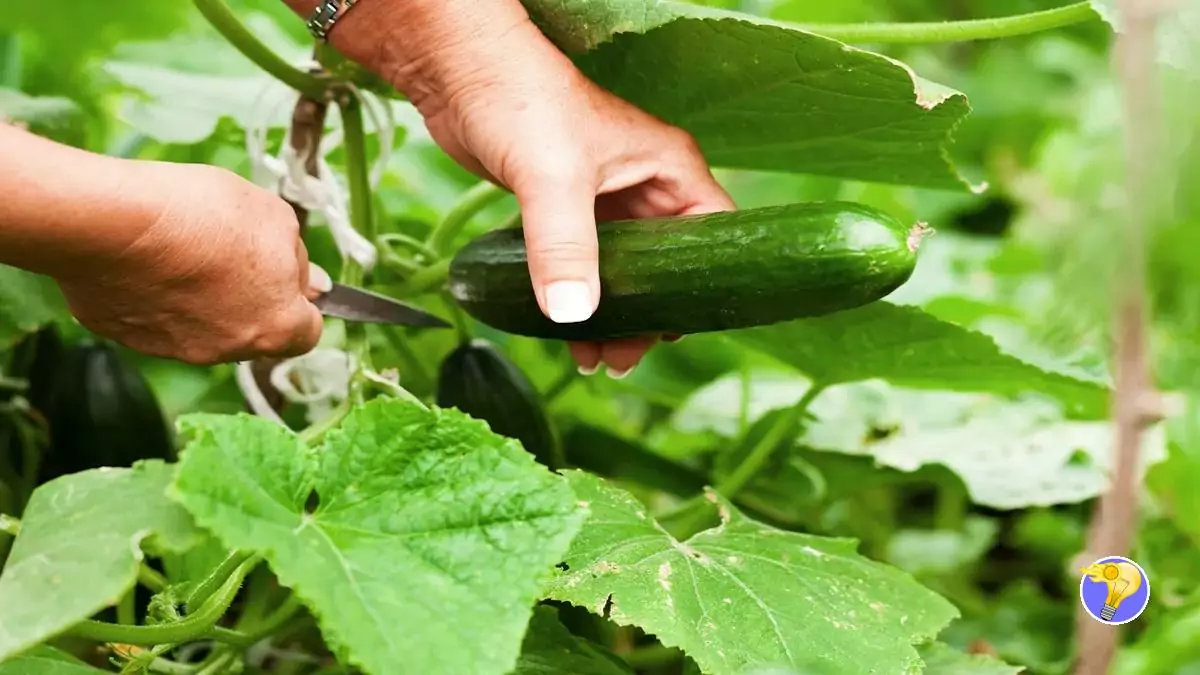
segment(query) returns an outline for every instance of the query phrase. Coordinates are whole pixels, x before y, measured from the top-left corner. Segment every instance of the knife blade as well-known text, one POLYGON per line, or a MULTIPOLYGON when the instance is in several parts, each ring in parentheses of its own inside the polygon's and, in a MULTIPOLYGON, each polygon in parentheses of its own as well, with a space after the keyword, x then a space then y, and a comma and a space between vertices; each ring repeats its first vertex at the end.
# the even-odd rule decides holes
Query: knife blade
POLYGON ((380 295, 363 289, 335 283, 331 290, 321 295, 313 301, 323 315, 355 322, 401 325, 419 327, 442 328, 451 328, 451 324, 440 318, 395 299, 380 295))

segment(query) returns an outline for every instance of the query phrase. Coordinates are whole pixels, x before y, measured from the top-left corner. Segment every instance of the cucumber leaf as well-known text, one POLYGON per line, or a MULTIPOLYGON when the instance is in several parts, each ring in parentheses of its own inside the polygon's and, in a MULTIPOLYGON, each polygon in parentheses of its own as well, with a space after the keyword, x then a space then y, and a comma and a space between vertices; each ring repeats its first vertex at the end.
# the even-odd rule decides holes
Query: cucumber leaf
POLYGON ((105 672, 84 663, 64 652, 45 645, 40 645, 12 658, 0 662, 0 675, 94 675, 105 672))
POLYGON ((756 16, 660 0, 621 0, 599 3, 588 0, 523 0, 537 23, 597 83, 645 110, 692 133, 712 165, 731 168, 815 174, 857 180, 962 190, 969 186, 949 163, 946 153, 952 131, 970 111, 964 94, 919 78, 908 67, 892 59, 756 16))
POLYGON ((67 315, 67 305, 56 284, 49 278, 0 264, 0 350, 11 347, 27 334, 35 332, 46 324, 67 315))
POLYGON ((158 550, 184 551, 200 539, 200 534, 187 512, 166 497, 175 467, 156 460, 139 463, 134 468, 102 468, 65 476, 42 485, 34 491, 24 513, 21 528, 0 578, 0 661, 52 637, 106 607, 114 605, 135 584, 143 546, 158 550))
POLYGON ((1011 396, 1037 392, 1060 400, 1072 416, 1097 419, 1106 418, 1108 390, 1104 383, 1049 371, 1002 352, 990 336, 938 319, 920 309, 878 302, 855 309, 820 317, 730 332, 730 338, 769 355, 825 385, 876 379, 912 388, 992 393, 1011 396))
POLYGON ((451 675, 508 673, 515 665, 542 579, 560 559, 584 518, 566 482, 537 464, 515 441, 495 435, 482 423, 453 410, 430 410, 406 401, 378 399, 356 409, 315 448, 309 448, 292 432, 260 417, 196 414, 181 418, 180 429, 191 438, 181 457, 175 492, 199 522, 232 548, 261 552, 277 575, 319 617, 322 633, 342 659, 369 672, 389 672, 398 662, 414 672, 451 675), (313 494, 318 506, 305 508, 313 494))
POLYGON ((524 640, 522 652, 516 668, 510 675, 558 675, 565 672, 574 675, 634 675, 634 671, 621 659, 601 646, 574 635, 558 620, 556 611, 552 607, 540 606, 535 611, 524 640))
POLYGON ((801 672, 836 667, 838 672, 916 672, 920 662, 913 645, 927 640, 958 615, 954 607, 904 573, 858 555, 852 540, 819 537, 775 529, 751 520, 714 492, 707 493, 721 517, 721 525, 681 542, 669 535, 629 493, 606 484, 602 479, 576 470, 565 474, 578 498, 587 503, 591 515, 564 558, 567 570, 557 572, 547 587, 549 597, 587 608, 621 625, 637 625, 667 646, 677 646, 693 658, 705 674, 731 675, 755 668, 789 667, 801 672))

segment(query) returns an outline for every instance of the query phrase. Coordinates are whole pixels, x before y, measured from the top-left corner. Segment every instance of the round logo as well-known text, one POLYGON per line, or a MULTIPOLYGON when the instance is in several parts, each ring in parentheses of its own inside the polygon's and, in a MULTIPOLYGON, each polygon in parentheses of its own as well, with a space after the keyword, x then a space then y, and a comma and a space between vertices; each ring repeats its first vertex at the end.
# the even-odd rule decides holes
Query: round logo
POLYGON ((1148 605, 1150 594, 1150 584, 1143 569, 1138 564, 1127 558, 1118 556, 1110 556, 1099 560, 1081 570, 1080 596, 1083 607, 1096 620, 1109 625, 1118 625, 1130 622, 1139 616, 1148 605))

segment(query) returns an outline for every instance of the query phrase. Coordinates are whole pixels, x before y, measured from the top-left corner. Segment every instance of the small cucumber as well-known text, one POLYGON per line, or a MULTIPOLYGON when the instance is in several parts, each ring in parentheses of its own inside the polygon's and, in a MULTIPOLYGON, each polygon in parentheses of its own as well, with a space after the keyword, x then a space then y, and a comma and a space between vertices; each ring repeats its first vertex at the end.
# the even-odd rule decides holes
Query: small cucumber
POLYGON ((824 315, 865 305, 883 298, 908 280, 915 268, 918 243, 928 229, 923 225, 905 225, 883 211, 843 201, 786 205, 704 215, 606 222, 597 226, 600 254, 601 297, 597 311, 585 323, 557 324, 545 317, 537 304, 530 279, 522 230, 497 230, 482 235, 462 248, 452 260, 449 272, 450 291, 458 304, 472 317, 500 331, 538 338, 589 341, 657 334, 688 334, 730 330, 824 315))
POLYGON ((522 371, 488 341, 476 339, 460 345, 447 355, 440 367, 436 404, 443 408, 453 408, 488 423, 494 433, 517 440, 543 464, 553 469, 562 468, 561 453, 538 391, 522 371))
POLYGON ((139 460, 153 458, 173 461, 176 456, 173 435, 158 401, 148 383, 135 365, 126 361, 109 342, 88 340, 65 350, 62 363, 56 375, 47 415, 50 432, 50 446, 43 463, 41 477, 42 482, 58 476, 100 467, 127 467, 139 460))

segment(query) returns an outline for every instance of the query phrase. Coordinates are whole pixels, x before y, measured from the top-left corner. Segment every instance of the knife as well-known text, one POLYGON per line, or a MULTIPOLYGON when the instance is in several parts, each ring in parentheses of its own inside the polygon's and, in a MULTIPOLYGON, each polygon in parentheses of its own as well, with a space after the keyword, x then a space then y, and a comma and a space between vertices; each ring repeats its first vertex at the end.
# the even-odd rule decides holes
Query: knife
POLYGON ((320 295, 313 302, 321 312, 325 316, 356 322, 401 325, 435 328, 451 328, 451 324, 438 317, 411 306, 400 301, 359 288, 334 283, 331 290, 320 295))

